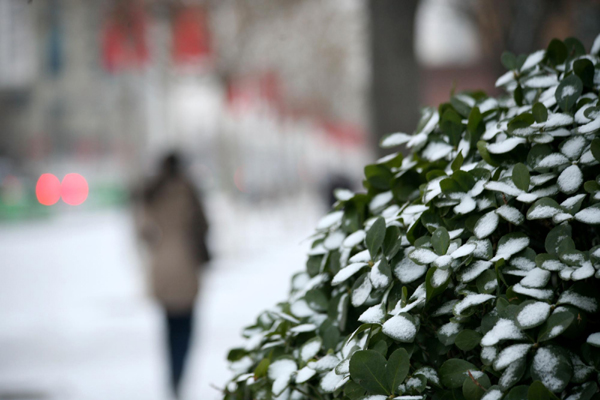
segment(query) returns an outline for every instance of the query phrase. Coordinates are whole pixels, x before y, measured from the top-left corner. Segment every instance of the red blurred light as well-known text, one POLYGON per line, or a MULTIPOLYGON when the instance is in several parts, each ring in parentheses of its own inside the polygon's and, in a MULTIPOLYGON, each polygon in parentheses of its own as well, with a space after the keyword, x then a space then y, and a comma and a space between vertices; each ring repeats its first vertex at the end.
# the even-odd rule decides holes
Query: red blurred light
POLYGON ((70 173, 65 176, 62 181, 60 191, 62 198, 64 202, 70 205, 79 205, 83 203, 87 198, 89 191, 88 184, 84 177, 78 174, 74 173, 70 173))
POLYGON ((52 174, 47 173, 41 175, 37 182, 36 187, 36 195, 39 202, 43 205, 49 206, 55 204, 60 199, 61 195, 61 184, 59 180, 56 176, 52 174))

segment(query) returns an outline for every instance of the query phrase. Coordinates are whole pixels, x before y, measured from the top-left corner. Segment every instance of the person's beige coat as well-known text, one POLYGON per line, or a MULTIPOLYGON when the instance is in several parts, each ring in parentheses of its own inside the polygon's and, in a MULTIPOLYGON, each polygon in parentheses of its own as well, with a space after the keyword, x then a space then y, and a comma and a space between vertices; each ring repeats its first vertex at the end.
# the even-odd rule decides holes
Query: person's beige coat
POLYGON ((199 243, 205 240, 205 235, 208 227, 199 201, 191 184, 182 176, 176 176, 164 180, 158 187, 148 189, 154 193, 143 201, 141 221, 141 234, 148 247, 150 270, 150 288, 154 296, 168 311, 173 313, 190 311, 194 305, 199 285, 201 263, 206 260, 206 255, 201 253, 206 249, 199 243))

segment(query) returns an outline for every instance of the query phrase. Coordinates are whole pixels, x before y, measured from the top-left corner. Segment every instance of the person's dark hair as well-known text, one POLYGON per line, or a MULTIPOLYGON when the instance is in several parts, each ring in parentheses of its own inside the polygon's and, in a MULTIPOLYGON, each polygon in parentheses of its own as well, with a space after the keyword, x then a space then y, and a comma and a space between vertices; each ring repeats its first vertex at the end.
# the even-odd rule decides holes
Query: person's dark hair
POLYGON ((176 152, 169 152, 163 159, 161 165, 161 172, 166 173, 164 174, 171 175, 177 173, 181 171, 182 160, 180 155, 176 152))
POLYGON ((159 173, 155 180, 146 187, 144 191, 144 201, 148 203, 153 201, 158 193, 161 191, 167 181, 168 181, 173 177, 182 173, 182 167, 183 163, 181 155, 174 151, 173 151, 166 154, 161 160, 159 173))

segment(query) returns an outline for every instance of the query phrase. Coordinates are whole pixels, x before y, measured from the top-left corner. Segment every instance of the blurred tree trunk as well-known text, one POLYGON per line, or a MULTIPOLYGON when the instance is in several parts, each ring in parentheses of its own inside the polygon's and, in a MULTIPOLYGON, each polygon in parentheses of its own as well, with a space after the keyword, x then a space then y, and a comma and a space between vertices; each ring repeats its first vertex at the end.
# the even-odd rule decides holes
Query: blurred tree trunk
POLYGON ((419 94, 418 87, 419 72, 414 49, 415 25, 415 17, 418 0, 369 0, 371 63, 371 75, 370 108, 372 139, 379 155, 382 152, 378 145, 380 138, 389 133, 400 131, 411 133, 415 128, 418 120, 419 94))

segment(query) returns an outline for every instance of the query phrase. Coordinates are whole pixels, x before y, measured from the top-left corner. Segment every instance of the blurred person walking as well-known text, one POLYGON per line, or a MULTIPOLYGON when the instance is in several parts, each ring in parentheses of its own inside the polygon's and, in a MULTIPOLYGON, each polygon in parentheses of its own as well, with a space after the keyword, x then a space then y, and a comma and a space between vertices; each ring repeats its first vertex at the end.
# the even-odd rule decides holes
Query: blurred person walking
POLYGON ((208 226, 201 202, 190 180, 184 172, 180 155, 173 153, 166 156, 162 161, 158 176, 146 184, 141 194, 141 204, 138 225, 141 238, 148 248, 150 269, 150 287, 153 295, 165 311, 172 389, 175 396, 179 398, 179 390, 192 335, 194 306, 202 276, 202 268, 210 259, 206 241, 208 226))

